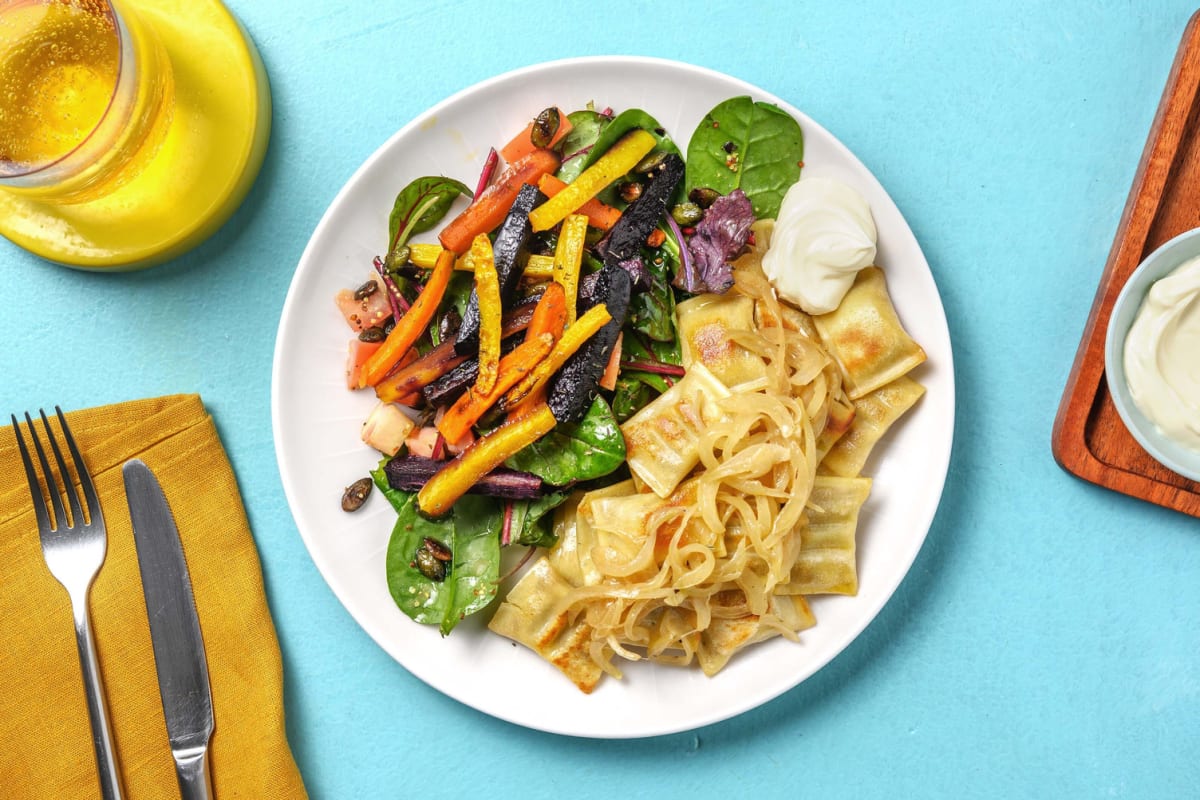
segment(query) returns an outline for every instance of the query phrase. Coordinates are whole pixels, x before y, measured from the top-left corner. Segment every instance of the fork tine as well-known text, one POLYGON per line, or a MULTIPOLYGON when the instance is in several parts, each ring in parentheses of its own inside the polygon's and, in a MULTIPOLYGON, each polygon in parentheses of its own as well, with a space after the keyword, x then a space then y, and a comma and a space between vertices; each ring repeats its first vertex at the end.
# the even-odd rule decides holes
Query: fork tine
MULTIPOLYGON (((77 445, 60 406, 55 405, 55 411, 82 488, 87 506, 89 524, 104 520, 98 497, 90 473, 77 445)), ((77 495, 71 486, 71 496, 73 507, 78 519, 82 521, 82 516, 77 495)), ((59 460, 60 466, 62 462, 61 456, 59 460)))
MULTIPOLYGON (((20 430, 19 423, 15 415, 10 414, 12 425, 25 470, 34 506, 36 519, 40 530, 48 530, 51 526, 47 506, 41 491, 41 484, 33 463, 23 435, 20 430)), ((36 443, 36 435, 34 439, 36 443)))
MULTIPOLYGON (((51 530, 57 530, 68 526, 66 515, 58 485, 31 417, 26 411, 25 416, 45 479, 47 492, 49 494, 55 522, 51 530)), ((47 426, 47 433, 53 445, 54 438, 47 426)), ((68 476, 65 482, 71 481, 68 476)))
MULTIPOLYGON (((44 410, 39 409, 41 420, 58 468, 58 472, 61 477, 63 490, 71 509, 71 527, 77 527, 83 525, 84 521, 79 497, 74 485, 74 481, 61 452, 57 438, 54 434, 44 410)), ((74 461, 77 473, 83 473, 81 458, 74 461)), ((59 417, 61 423, 65 423, 60 412, 59 417)))

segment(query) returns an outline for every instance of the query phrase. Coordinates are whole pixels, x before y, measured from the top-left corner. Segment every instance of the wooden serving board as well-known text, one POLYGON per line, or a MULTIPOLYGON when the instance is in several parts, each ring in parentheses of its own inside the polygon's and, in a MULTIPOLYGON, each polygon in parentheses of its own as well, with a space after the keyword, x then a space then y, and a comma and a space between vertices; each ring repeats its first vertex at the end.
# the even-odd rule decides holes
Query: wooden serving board
POLYGON ((1148 254, 1178 234, 1200 226, 1200 11, 1190 19, 1173 65, 1136 174, 1055 421, 1051 443, 1055 459, 1067 471, 1099 485, 1200 518, 1200 484, 1183 477, 1156 462, 1132 437, 1116 412, 1105 381, 1104 356, 1106 331, 1115 300, 1129 276, 1148 254))

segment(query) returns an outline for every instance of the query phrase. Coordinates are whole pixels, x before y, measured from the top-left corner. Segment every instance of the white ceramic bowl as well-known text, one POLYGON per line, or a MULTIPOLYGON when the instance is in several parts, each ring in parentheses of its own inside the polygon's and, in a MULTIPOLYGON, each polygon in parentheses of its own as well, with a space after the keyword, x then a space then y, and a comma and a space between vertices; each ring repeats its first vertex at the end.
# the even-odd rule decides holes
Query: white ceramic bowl
POLYGON ((1157 461, 1178 474, 1195 481, 1200 481, 1200 453, 1169 438, 1141 412, 1133 400, 1127 383, 1124 365, 1124 348, 1127 334, 1151 286, 1186 261, 1200 255, 1200 227, 1179 235, 1152 252, 1131 275, 1116 300, 1106 334, 1105 359, 1107 383, 1117 412, 1137 442, 1157 461))

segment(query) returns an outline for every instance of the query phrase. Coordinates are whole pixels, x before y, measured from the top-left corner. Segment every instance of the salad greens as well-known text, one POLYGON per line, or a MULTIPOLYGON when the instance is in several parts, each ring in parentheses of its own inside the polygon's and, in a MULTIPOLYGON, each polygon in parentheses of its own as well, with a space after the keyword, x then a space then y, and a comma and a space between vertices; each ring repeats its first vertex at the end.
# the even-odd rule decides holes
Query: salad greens
POLYGON ((430 230, 445 216, 457 196, 462 195, 470 198, 473 192, 462 182, 447 177, 438 176, 417 178, 398 194, 389 217, 389 249, 383 264, 391 270, 396 265, 397 255, 413 235, 430 230))
POLYGON ((785 192, 799 177, 803 161, 803 136, 799 125, 790 115, 774 105, 741 96, 723 101, 705 115, 693 134, 688 147, 686 190, 708 187, 726 196, 739 187, 749 197, 756 218, 773 218, 777 216, 785 192))
POLYGON ((389 591, 400 609, 417 622, 438 625, 443 635, 448 635, 462 618, 485 607, 495 597, 499 581, 500 547, 499 536, 503 519, 499 501, 488 497, 469 495, 460 499, 449 516, 440 520, 429 520, 417 512, 415 494, 390 489, 381 469, 371 473, 399 514, 387 548, 386 569, 389 591), (427 539, 441 545, 452 557, 442 579, 436 580, 423 573, 416 562, 418 551, 425 548, 427 539))
MULTIPOLYGON (((752 219, 775 216, 787 188, 798 179, 803 160, 803 139, 798 123, 776 106, 734 96, 707 113, 687 144, 686 175, 672 194, 665 217, 637 255, 611 268, 592 252, 605 253, 604 231, 590 230, 582 262, 582 275, 612 268, 628 271, 635 284, 621 328, 620 368, 611 387, 596 396, 579 422, 558 424, 548 434, 503 459, 503 465, 544 483, 537 498, 508 500, 476 494, 462 495, 444 518, 430 519, 420 513, 415 492, 392 488, 383 462, 370 475, 398 513, 385 557, 388 587, 399 608, 418 622, 437 625, 445 636, 466 616, 487 606, 497 594, 502 546, 550 547, 556 542, 552 514, 577 484, 622 478, 627 446, 619 426, 684 375, 675 311, 676 300, 701 291, 725 291, 731 282, 728 263, 745 244, 752 219), (694 205, 686 218, 671 211, 680 208, 687 194, 694 205)), ((652 115, 636 107, 615 115, 589 107, 568 114, 571 128, 554 147, 560 156, 556 177, 569 184, 627 133, 638 128, 654 135, 654 147, 633 170, 611 182, 596 199, 623 212, 669 153, 682 158, 678 145, 652 115)), ((433 176, 415 179, 399 192, 388 220, 389 247, 383 265, 391 275, 420 276, 408 262, 410 237, 432 229, 448 214, 457 196, 473 197, 466 184, 452 178, 433 176)), ((426 355, 448 340, 464 315, 474 284, 469 271, 452 276, 432 322, 415 349, 426 355)), ((555 251, 557 227, 535 235, 528 248, 542 255, 555 251)), ((492 431, 503 417, 491 412, 475 425, 482 435, 492 431)), ((429 425, 432 408, 416 424, 429 425)), ((639 239, 631 239, 629 249, 638 249, 639 239)), ((437 445, 432 459, 442 458, 437 445)))
POLYGON ((538 475, 551 485, 562 486, 602 477, 611 473, 624 463, 626 452, 625 442, 609 404, 602 397, 596 396, 581 422, 561 424, 549 434, 508 459, 504 464, 510 468, 538 475))

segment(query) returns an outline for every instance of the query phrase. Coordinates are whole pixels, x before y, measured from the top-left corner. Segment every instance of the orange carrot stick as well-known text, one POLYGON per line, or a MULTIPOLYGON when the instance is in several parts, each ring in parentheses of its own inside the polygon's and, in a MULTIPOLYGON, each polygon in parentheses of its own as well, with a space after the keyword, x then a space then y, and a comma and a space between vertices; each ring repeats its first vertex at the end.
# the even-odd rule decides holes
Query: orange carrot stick
POLYGON ((510 165, 480 196, 442 230, 438 238, 443 246, 457 254, 465 252, 476 235, 492 231, 503 221, 512 205, 521 186, 526 183, 536 184, 541 175, 555 171, 560 163, 559 156, 551 150, 536 149, 510 165))
POLYGON ((501 359, 496 380, 490 390, 483 389, 477 384, 468 388, 438 421, 437 427, 447 441, 454 442, 459 441, 470 432, 471 428, 500 397, 524 378, 550 351, 554 344, 554 337, 548 333, 544 333, 519 345, 501 359))
MULTIPOLYGON (((500 150, 500 154, 507 163, 511 163, 526 155, 535 148, 531 136, 535 121, 531 121, 524 129, 500 150)), ((558 128, 547 146, 552 147, 556 144, 572 130, 573 126, 568 117, 559 107, 554 109, 559 112, 559 123, 558 128)))
POLYGON ((504 399, 504 408, 509 409, 516 407, 518 403, 533 392, 545 386, 551 378, 582 345, 612 319, 606 304, 601 303, 594 306, 577 319, 576 323, 567 328, 548 356, 536 365, 533 371, 507 393, 504 399))
POLYGON ((363 367, 360 387, 376 385, 384 378, 417 341, 429 325, 444 294, 454 269, 454 254, 448 250, 439 257, 436 265, 420 294, 405 314, 400 318, 382 346, 368 360, 363 367))
MULTIPOLYGON (((555 343, 562 336, 566 325, 567 313, 565 292, 560 284, 550 283, 547 287, 537 305, 526 333, 526 341, 531 341, 534 337, 546 334, 553 336, 555 343)), ((508 419, 516 419, 545 401, 546 395, 545 385, 541 385, 508 410, 508 419)))
MULTIPOLYGON (((423 388, 468 359, 470 356, 458 356, 455 350, 455 341, 451 339, 437 346, 415 361, 392 372, 375 386, 376 394, 381 400, 406 404, 400 398, 411 397, 423 388)), ((536 307, 532 309, 527 304, 516 308, 505 315, 502 321, 501 337, 506 338, 527 329, 531 322, 536 307)))

